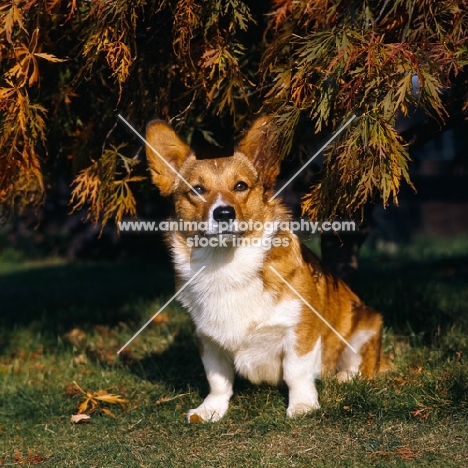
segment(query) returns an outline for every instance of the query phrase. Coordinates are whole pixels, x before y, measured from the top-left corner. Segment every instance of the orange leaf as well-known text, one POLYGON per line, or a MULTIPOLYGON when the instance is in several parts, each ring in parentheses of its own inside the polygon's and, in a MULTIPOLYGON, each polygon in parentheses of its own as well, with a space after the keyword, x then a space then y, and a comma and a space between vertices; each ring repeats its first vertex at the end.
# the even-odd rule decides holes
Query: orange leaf
POLYGON ((23 464, 23 461, 22 456, 18 449, 15 449, 13 458, 14 460, 14 464, 23 464))
POLYGON ((410 415, 415 418, 418 418, 424 420, 428 419, 430 413, 427 408, 424 407, 410 412, 410 415))
POLYGON ((21 29, 23 29, 27 34, 27 32, 22 21, 23 17, 20 11, 12 1, 12 7, 8 13, 4 17, 4 28, 8 43, 12 43, 11 35, 13 28, 14 23, 18 23, 21 29))
POLYGON ((52 54, 46 53, 34 53, 35 56, 38 57, 42 58, 48 61, 56 63, 57 62, 63 62, 67 60, 58 58, 52 54))
POLYGON ((153 319, 153 323, 157 324, 161 324, 168 323, 169 321, 169 317, 167 313, 160 313, 153 319))
POLYGON ((34 454, 30 452, 28 454, 27 460, 27 464, 31 465, 35 465, 40 464, 44 461, 41 454, 34 454))
POLYGON ((81 402, 78 408, 78 412, 79 414, 83 413, 88 409, 88 405, 90 401, 90 398, 86 398, 83 402, 81 402))
POLYGON ((116 417, 112 412, 112 411, 106 408, 101 408, 102 412, 107 415, 111 417, 116 418, 116 417))
POLYGON ((104 402, 111 404, 119 404, 123 406, 124 404, 128 403, 128 400, 122 398, 118 395, 112 394, 97 395, 96 393, 95 399, 104 402))
POLYGON ((77 347, 80 347, 86 339, 86 334, 83 330, 78 328, 75 328, 71 330, 71 331, 64 335, 64 337, 68 342, 77 347))

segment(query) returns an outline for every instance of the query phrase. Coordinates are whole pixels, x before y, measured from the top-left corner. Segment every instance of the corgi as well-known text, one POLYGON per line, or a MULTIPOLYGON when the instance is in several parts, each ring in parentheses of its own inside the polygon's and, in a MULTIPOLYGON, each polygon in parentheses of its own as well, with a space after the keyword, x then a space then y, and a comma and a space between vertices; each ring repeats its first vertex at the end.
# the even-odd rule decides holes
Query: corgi
POLYGON ((209 394, 197 408, 188 410, 187 417, 189 423, 219 421, 227 412, 236 373, 254 383, 286 384, 288 389, 287 417, 293 418, 319 408, 319 401, 315 381, 319 376, 334 373, 342 381, 358 375, 370 378, 378 372, 381 365, 382 316, 365 305, 346 284, 323 269, 317 257, 301 243, 296 234, 284 227, 292 218, 280 198, 273 198, 275 180, 279 172, 279 160, 272 147, 273 136, 268 117, 260 117, 246 133, 232 156, 213 159, 199 159, 168 124, 155 120, 148 124, 146 134, 146 154, 151 177, 163 196, 172 196, 176 218, 187 228, 169 232, 167 238, 175 268, 178 299, 191 315, 199 342, 200 353, 209 386, 209 394))

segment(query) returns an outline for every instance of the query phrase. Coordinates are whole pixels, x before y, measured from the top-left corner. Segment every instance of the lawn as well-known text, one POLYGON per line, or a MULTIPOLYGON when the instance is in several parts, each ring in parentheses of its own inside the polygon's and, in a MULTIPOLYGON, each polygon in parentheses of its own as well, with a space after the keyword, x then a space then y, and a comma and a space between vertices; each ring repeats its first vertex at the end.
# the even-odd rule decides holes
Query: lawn
POLYGON ((61 259, 28 259, 7 249, 0 260, 0 466, 89 467, 323 467, 392 467, 415 466, 460 467, 468 465, 468 240, 445 240, 421 240, 388 255, 363 250, 360 272, 360 292, 368 304, 382 311, 386 321, 384 346, 395 365, 395 371, 372 381, 355 381, 340 385, 333 379, 322 379, 318 384, 322 409, 297 420, 286 420, 286 392, 266 386, 255 387, 239 379, 227 418, 216 424, 187 425, 184 413, 202 400, 208 390, 188 315, 174 302, 118 356, 117 351, 174 293, 171 268, 146 261, 68 263, 61 259), (88 423, 74 424, 70 420, 86 397, 77 386, 97 401, 88 423), (109 393, 126 400, 122 405, 115 403, 109 393))

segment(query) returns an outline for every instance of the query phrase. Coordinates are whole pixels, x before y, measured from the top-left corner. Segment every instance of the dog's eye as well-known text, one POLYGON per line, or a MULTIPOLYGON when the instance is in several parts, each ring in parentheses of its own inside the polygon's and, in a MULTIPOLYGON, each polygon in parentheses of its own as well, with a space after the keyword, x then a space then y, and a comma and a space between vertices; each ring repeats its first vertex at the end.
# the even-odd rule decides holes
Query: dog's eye
POLYGON ((193 188, 193 190, 199 194, 204 195, 202 194, 206 193, 206 189, 201 185, 194 185, 193 188))
POLYGON ((235 184, 234 191, 242 192, 248 189, 248 185, 244 182, 243 181, 239 181, 235 184))

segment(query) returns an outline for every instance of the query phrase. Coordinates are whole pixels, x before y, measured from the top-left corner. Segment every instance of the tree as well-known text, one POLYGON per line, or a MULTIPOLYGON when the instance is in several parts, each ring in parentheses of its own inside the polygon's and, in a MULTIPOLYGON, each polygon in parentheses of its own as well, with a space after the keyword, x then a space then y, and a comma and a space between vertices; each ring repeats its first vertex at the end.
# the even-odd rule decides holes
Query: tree
POLYGON ((466 99, 467 31, 467 0, 300 0, 274 0, 270 3, 250 0, 137 0, 77 2, 73 0, 13 0, 0 7, 0 110, 0 200, 4 213, 23 209, 27 204, 41 204, 46 186, 53 184, 56 167, 74 179, 73 206, 89 206, 92 219, 103 223, 137 213, 134 191, 148 177, 139 142, 117 121, 119 112, 140 129, 154 116, 169 120, 190 142, 197 134, 216 145, 215 123, 225 132, 239 132, 260 112, 271 114, 278 139, 276 146, 283 157, 291 153, 299 162, 303 126, 312 128, 318 139, 335 131, 355 114, 359 116, 325 152, 323 164, 303 198, 302 213, 314 219, 360 215, 366 204, 378 198, 385 204, 397 201, 402 182, 411 183, 408 173, 408 146, 395 129, 395 118, 419 108, 443 125, 456 80, 466 99))

